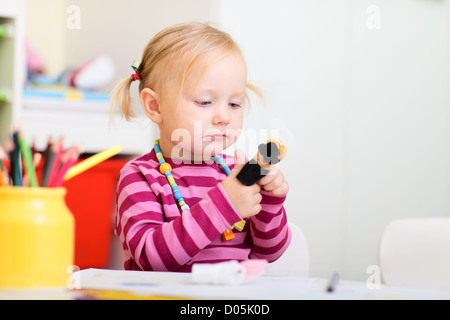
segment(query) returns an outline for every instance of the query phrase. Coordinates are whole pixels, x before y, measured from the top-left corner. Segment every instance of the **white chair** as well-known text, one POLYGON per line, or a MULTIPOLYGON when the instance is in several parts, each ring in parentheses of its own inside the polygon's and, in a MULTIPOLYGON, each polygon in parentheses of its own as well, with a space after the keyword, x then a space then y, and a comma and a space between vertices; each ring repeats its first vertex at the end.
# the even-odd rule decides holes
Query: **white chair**
POLYGON ((288 227, 290 228, 292 236, 289 246, 280 258, 266 266, 264 274, 268 276, 294 276, 307 277, 309 274, 309 268, 310 264, 308 246, 304 235, 302 231, 298 226, 291 222, 288 222, 288 227))
POLYGON ((378 257, 381 274, 383 282, 388 285, 440 289, 450 289, 450 218, 412 218, 410 219, 399 219, 393 221, 387 225, 381 237, 379 245, 378 257))

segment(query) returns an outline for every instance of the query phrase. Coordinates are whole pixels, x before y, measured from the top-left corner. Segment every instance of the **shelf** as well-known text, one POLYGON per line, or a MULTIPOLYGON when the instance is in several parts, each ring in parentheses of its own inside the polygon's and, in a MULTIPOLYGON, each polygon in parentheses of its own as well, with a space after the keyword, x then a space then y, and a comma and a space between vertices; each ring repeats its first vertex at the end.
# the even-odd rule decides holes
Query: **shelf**
POLYGON ((64 110, 68 111, 93 112, 109 112, 109 95, 105 93, 100 93, 81 91, 69 87, 39 88, 27 87, 23 93, 23 110, 51 110, 60 111, 64 110))

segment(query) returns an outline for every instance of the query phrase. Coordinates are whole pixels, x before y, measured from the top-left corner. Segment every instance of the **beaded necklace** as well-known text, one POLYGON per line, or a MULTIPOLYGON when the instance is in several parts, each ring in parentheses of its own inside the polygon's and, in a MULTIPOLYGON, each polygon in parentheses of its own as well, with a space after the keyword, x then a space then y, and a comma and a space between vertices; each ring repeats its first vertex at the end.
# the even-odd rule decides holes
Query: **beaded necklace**
MULTIPOLYGON (((177 185, 171 172, 172 169, 169 163, 166 162, 162 154, 159 144, 159 138, 154 143, 154 149, 158 160, 160 165, 159 169, 161 174, 165 175, 172 189, 174 197, 178 204, 182 210, 189 210, 190 208, 185 202, 181 193, 177 185)), ((245 221, 243 220, 234 224, 231 229, 227 229, 222 236, 224 240, 230 240, 234 238, 234 233, 233 235, 232 229, 235 228, 239 231, 242 231, 245 225, 245 221)), ((212 157, 212 158, 217 165, 224 171, 227 176, 230 174, 230 169, 226 164, 223 157, 216 155, 212 157)))

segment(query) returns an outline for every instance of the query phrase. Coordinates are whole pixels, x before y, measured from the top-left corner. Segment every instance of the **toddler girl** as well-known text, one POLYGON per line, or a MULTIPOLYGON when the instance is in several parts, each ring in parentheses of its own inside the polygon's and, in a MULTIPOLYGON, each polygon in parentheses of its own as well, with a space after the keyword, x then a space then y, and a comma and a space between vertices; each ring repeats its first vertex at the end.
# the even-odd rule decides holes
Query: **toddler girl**
POLYGON ((221 154, 223 150, 233 145, 242 130, 243 111, 248 89, 246 65, 241 51, 229 35, 208 25, 199 23, 186 23, 169 27, 153 37, 146 47, 139 65, 134 64, 135 73, 118 83, 112 93, 112 109, 117 103, 122 114, 127 120, 133 117, 129 90, 132 81, 139 81, 140 100, 145 113, 159 128, 160 135, 151 152, 127 163, 121 171, 116 198, 115 233, 121 240, 125 256, 125 270, 175 271, 190 272, 193 263, 213 263, 232 260, 240 261, 255 258, 273 261, 280 257, 289 244, 291 236, 283 205, 289 187, 281 171, 275 166, 271 166, 270 173, 253 185, 245 186, 237 180, 236 176, 247 161, 244 152, 237 150, 234 157, 221 154))

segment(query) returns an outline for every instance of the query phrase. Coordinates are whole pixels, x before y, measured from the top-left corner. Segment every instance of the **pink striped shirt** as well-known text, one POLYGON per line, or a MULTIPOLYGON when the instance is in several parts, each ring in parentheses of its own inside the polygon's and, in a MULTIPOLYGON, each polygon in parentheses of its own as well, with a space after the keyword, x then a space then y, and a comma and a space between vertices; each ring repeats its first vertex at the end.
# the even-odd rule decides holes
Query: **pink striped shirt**
MULTIPOLYGON (((283 204, 286 196, 278 197, 262 190, 262 209, 260 213, 248 219, 244 229, 241 233, 234 229, 235 239, 223 241, 221 234, 241 219, 220 183, 227 176, 212 160, 207 162, 186 164, 175 164, 170 158, 165 160, 172 166, 172 174, 190 210, 181 211, 173 196, 172 190, 165 176, 159 172, 159 163, 153 149, 150 153, 129 162, 122 168, 118 184, 116 199, 115 232, 121 241, 125 256, 125 270, 173 271, 190 272, 193 263, 211 263, 232 260, 265 259, 271 262, 279 258, 289 245, 291 236, 283 204)), ((226 163, 232 170, 236 158, 223 155, 226 163)))

